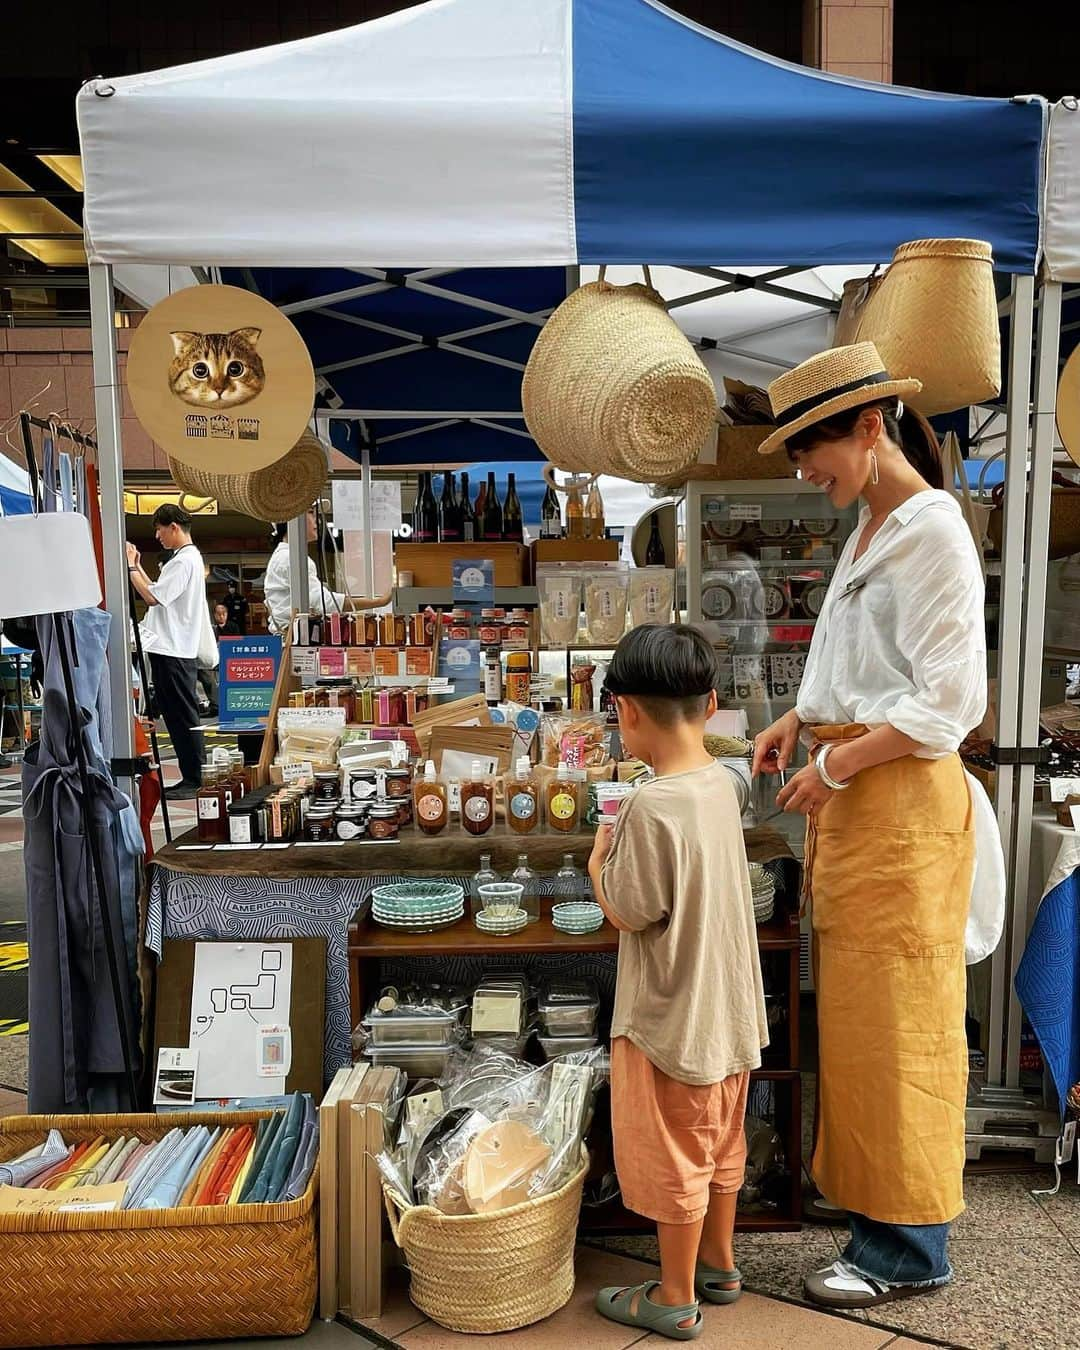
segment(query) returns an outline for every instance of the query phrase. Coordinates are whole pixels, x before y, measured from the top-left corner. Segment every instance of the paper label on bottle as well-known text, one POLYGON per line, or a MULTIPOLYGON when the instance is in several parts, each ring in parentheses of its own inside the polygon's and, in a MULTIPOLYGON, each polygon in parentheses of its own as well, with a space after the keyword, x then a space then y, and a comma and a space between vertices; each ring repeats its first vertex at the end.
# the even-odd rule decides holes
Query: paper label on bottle
POLYGON ((570 820, 576 812, 576 800, 570 793, 561 792, 555 794, 551 799, 549 806, 550 815, 559 820, 570 820))
POLYGON ((364 826, 360 824, 347 820, 338 820, 336 827, 336 832, 339 840, 344 841, 352 840, 364 833, 364 826))
POLYGON ((198 799, 197 808, 198 820, 215 820, 220 819, 220 800, 216 797, 204 797, 198 799))
POLYGON ((536 810, 536 800, 532 795, 526 792, 521 792, 513 795, 510 802, 511 812, 515 819, 525 821, 534 817, 536 810))
POLYGON ((252 837, 251 828, 251 816, 247 814, 239 814, 231 817, 229 822, 230 832, 230 840, 235 843, 249 843, 252 837))
POLYGON ((491 811, 491 804, 485 796, 477 795, 467 799, 464 806, 464 812, 467 818, 475 823, 481 823, 489 818, 491 811))
POLYGON ((418 798, 416 807, 419 818, 429 823, 434 823, 442 817, 445 811, 443 799, 438 794, 428 793, 418 798))

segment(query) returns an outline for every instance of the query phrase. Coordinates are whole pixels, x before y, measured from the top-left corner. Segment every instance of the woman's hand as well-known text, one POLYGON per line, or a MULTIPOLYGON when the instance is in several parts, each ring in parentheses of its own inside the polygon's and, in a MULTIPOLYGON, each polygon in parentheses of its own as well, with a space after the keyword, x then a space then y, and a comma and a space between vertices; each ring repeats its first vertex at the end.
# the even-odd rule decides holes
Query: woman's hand
POLYGON ((817 771, 816 767, 811 763, 796 773, 777 795, 777 803, 786 812, 814 816, 832 795, 832 790, 826 786, 817 771))
POLYGON ((802 724, 793 708, 755 738, 752 771, 754 778, 762 772, 776 774, 786 769, 795 752, 802 724))

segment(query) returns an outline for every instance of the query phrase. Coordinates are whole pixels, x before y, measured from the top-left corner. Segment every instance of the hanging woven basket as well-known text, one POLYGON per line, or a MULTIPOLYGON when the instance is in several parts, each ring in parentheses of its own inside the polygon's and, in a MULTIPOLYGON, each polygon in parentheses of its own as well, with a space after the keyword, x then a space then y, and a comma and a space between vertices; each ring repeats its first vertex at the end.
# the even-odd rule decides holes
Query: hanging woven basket
POLYGON ((298 442, 281 459, 250 474, 221 474, 202 471, 170 457, 169 464, 174 481, 183 492, 216 499, 221 506, 263 521, 286 521, 304 513, 324 490, 328 477, 328 455, 322 443, 311 432, 305 432, 298 442))
POLYGON ((683 333, 671 319, 645 268, 646 284, 615 286, 605 282, 602 267, 599 280, 580 287, 555 310, 537 339, 527 365, 521 389, 527 427, 546 457, 559 469, 572 472, 605 473, 642 483, 674 477, 694 463, 717 412, 714 381, 683 333))
POLYGON ((885 275, 847 283, 833 345, 873 341, 892 374, 921 379, 923 390, 908 401, 927 417, 996 397, 1001 387, 1000 337, 990 244, 970 239, 924 239, 900 245, 885 275))

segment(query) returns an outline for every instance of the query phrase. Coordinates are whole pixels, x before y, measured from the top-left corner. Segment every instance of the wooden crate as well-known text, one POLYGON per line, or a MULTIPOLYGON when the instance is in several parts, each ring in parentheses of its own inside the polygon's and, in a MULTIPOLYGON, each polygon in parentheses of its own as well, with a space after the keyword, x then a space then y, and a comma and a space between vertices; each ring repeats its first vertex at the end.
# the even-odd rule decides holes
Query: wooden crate
POLYGON ((588 540, 565 538, 536 540, 531 546, 531 556, 535 577, 535 566, 560 562, 580 562, 584 563, 618 561, 620 545, 618 541, 606 539, 588 540))

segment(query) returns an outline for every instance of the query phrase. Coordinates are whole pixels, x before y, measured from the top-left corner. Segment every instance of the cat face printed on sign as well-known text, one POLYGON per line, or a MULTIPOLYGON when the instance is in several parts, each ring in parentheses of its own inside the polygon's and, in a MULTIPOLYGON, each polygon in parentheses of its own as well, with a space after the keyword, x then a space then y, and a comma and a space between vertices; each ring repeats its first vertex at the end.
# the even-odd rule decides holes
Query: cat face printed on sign
POLYGON ((256 294, 231 286, 204 285, 191 287, 167 297, 148 312, 133 334, 126 370, 127 385, 138 420, 158 444, 173 458, 207 472, 250 473, 279 459, 297 442, 311 418, 315 392, 313 367, 305 345, 294 325, 272 304, 256 294))
POLYGON ((200 333, 174 330, 171 334, 175 355, 169 370, 169 385, 175 395, 192 406, 209 406, 218 409, 246 403, 262 392, 265 385, 265 371, 257 349, 261 328, 241 328, 228 333, 200 333))

